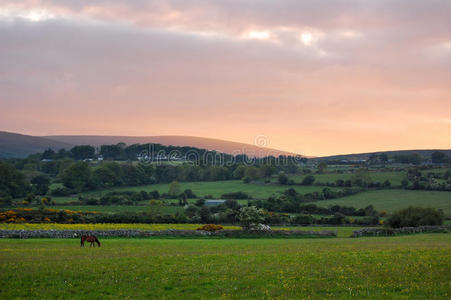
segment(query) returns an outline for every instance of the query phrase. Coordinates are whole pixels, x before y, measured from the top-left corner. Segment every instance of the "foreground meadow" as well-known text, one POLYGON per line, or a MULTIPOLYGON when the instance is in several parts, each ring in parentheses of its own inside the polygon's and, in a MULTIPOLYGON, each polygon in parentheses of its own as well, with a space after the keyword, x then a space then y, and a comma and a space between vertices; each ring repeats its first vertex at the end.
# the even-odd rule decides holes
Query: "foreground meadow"
POLYGON ((260 298, 300 299, 309 297, 313 299, 346 299, 357 298, 380 299, 449 299, 451 279, 451 234, 424 234, 385 238, 285 239, 103 239, 101 248, 80 248, 76 239, 61 239, 0 240, 0 298, 80 298, 158 298, 173 299, 226 298, 239 299, 260 298))

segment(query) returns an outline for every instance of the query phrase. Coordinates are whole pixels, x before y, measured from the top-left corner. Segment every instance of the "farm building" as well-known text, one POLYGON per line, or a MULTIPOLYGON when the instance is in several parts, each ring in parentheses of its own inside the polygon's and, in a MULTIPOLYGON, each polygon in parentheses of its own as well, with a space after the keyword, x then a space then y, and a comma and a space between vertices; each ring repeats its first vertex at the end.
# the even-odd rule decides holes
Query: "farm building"
POLYGON ((225 200, 206 200, 204 204, 206 206, 214 206, 219 205, 225 202, 225 200))

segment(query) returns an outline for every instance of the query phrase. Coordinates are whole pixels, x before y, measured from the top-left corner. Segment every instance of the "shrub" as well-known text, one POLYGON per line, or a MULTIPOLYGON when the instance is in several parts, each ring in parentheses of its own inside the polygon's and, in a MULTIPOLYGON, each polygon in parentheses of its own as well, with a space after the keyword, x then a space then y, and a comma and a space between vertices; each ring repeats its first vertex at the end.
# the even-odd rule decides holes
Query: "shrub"
POLYGON ((51 191, 51 196, 61 197, 68 196, 73 192, 69 189, 65 187, 60 187, 51 191))
POLYGON ((444 220, 444 215, 443 211, 431 208, 412 207, 408 207, 408 208, 400 210, 396 212, 387 220, 387 224, 393 228, 406 227, 415 227, 429 225, 442 225, 444 220))
POLYGON ((201 207, 205 204, 206 200, 202 198, 200 199, 198 199, 195 204, 196 206, 201 207))
POLYGON ((223 226, 214 224, 206 224, 196 229, 199 230, 208 231, 213 232, 218 231, 223 229, 223 226))
POLYGON ((315 181, 315 177, 312 175, 307 175, 302 181, 302 185, 312 185, 314 182, 315 181))
POLYGON ((239 191, 237 192, 232 192, 226 193, 221 196, 221 198, 226 199, 248 199, 250 198, 248 194, 244 192, 239 191))
POLYGON ((243 178, 243 183, 249 183, 253 180, 248 176, 247 176, 243 178))
POLYGON ((278 182, 283 185, 289 184, 288 183, 289 179, 287 175, 283 172, 280 172, 278 178, 278 182))
POLYGON ((265 218, 264 217, 264 211, 254 206, 249 206, 251 207, 242 207, 238 216, 239 221, 243 229, 247 230, 251 229, 259 224, 264 222, 265 218))

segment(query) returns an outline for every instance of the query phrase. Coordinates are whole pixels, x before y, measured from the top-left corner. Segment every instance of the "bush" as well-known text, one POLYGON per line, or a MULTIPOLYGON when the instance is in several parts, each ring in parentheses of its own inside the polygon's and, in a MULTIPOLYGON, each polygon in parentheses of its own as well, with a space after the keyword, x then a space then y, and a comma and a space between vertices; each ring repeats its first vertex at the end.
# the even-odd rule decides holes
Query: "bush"
POLYGON ((397 211, 392 216, 388 218, 387 223, 390 227, 394 228, 405 227, 415 227, 429 225, 442 225, 444 220, 444 214, 442 210, 438 210, 431 208, 412 207, 408 207, 408 208, 397 211))
POLYGON ((243 183, 247 183, 246 184, 251 182, 253 180, 248 176, 247 176, 243 178, 243 183))
POLYGON ((206 200, 202 198, 200 199, 198 199, 195 204, 196 206, 201 207, 205 204, 206 200))
POLYGON ((289 179, 287 175, 283 172, 280 172, 278 178, 278 182, 283 185, 289 184, 288 183, 289 179))
POLYGON ((65 187, 60 187, 51 191, 51 196, 61 197, 68 196, 72 193, 72 190, 69 189, 65 187))
POLYGON ((199 230, 208 231, 213 232, 218 231, 223 229, 223 226, 214 224, 206 224, 196 229, 199 230))
POLYGON ((248 199, 250 198, 248 194, 244 192, 238 191, 240 192, 232 192, 226 193, 221 196, 221 198, 226 199, 248 199))
POLYGON ((302 181, 302 185, 312 185, 314 182, 315 181, 315 177, 312 175, 307 175, 302 181))
POLYGON ((248 230, 253 228, 259 224, 264 222, 265 218, 264 217, 264 211, 254 206, 249 206, 251 207, 242 207, 238 216, 239 221, 244 230, 248 230))

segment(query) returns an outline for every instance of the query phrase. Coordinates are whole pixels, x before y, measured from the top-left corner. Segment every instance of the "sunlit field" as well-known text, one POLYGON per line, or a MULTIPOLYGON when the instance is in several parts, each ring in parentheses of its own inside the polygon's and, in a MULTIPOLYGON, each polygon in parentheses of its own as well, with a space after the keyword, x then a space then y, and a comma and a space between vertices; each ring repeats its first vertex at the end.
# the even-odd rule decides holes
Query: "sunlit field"
POLYGON ((388 190, 376 190, 364 192, 338 199, 319 201, 314 203, 320 206, 339 205, 352 206, 358 208, 362 208, 368 205, 372 205, 379 211, 393 212, 400 209, 410 206, 430 207, 442 209, 447 216, 451 216, 451 192, 435 191, 418 191, 394 189, 390 189, 388 190))
POLYGON ((0 299, 71 298, 89 299, 98 298, 197 299, 260 299, 264 298, 299 299, 449 299, 451 276, 451 234, 424 234, 420 235, 380 238, 338 239, 218 239, 214 240, 198 239, 101 239, 101 248, 80 248, 78 239, 58 239, 0 240, 0 299))
MULTIPOLYGON (((317 191, 318 192, 324 188, 320 186, 289 186, 271 184, 255 183, 250 183, 246 184, 239 180, 226 180, 228 181, 196 182, 180 182, 181 190, 190 189, 199 197, 203 197, 207 195, 211 195, 215 198, 221 198, 222 194, 230 192, 237 192, 239 191, 247 193, 255 198, 267 198, 273 195, 280 195, 282 192, 291 187, 295 188, 298 192, 303 194, 317 191)), ((148 185, 132 187, 124 187, 112 188, 99 191, 84 193, 87 196, 99 196, 111 191, 141 191, 143 190, 149 192, 157 189, 161 193, 167 193, 169 189, 169 184, 151 184, 153 185, 148 185)))

